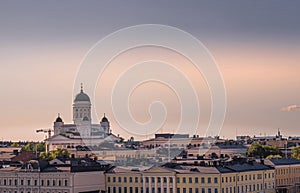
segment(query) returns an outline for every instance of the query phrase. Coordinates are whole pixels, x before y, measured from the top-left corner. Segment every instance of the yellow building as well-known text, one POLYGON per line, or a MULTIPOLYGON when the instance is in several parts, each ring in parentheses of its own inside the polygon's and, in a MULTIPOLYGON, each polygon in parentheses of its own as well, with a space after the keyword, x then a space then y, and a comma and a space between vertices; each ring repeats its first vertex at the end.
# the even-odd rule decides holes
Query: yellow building
POLYGON ((124 168, 116 167, 109 170, 105 173, 106 185, 106 189, 107 193, 187 193, 241 193, 245 192, 249 193, 270 192, 275 192, 274 176, 274 168, 260 163, 252 162, 250 163, 247 162, 243 163, 235 163, 221 164, 213 166, 186 165, 168 164, 163 167, 155 167, 140 171, 136 169, 124 168))
POLYGON ((300 160, 294 159, 292 158, 288 159, 283 158, 281 159, 271 159, 266 161, 266 163, 275 167, 275 183, 276 189, 278 193, 295 193, 300 192, 300 160))

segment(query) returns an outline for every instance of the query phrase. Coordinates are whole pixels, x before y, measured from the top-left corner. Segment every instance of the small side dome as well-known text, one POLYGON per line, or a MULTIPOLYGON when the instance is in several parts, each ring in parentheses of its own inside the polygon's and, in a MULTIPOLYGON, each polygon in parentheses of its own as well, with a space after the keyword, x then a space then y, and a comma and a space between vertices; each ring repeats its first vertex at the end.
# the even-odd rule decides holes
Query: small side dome
POLYGON ((107 118, 105 117, 105 113, 104 116, 101 121, 102 122, 109 122, 107 118))
POLYGON ((60 114, 58 114, 58 116, 55 121, 56 122, 63 122, 62 117, 61 119, 60 114))

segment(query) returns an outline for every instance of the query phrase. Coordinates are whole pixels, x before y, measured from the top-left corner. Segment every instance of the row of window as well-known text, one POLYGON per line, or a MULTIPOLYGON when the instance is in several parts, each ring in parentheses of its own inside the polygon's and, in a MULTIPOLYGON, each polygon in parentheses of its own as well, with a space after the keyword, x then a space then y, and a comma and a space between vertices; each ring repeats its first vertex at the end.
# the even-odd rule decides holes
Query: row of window
MULTIPOLYGON (((248 174, 250 175, 245 175, 237 176, 237 179, 235 177, 236 176, 228 177, 222 177, 222 183, 225 182, 235 182, 237 180, 237 181, 242 181, 253 180, 258 179, 258 180, 262 179, 263 175, 261 174, 255 174, 257 175, 253 174, 254 175, 248 174)), ((272 178, 274 178, 274 173, 270 174, 272 173, 265 173, 265 179, 272 178)))
MULTIPOLYGON (((107 189, 107 193, 144 193, 144 189, 141 187, 142 188, 136 187, 108 187, 107 189)), ((208 187, 210 188, 178 188, 176 189, 176 193, 218 193, 218 188, 212 188, 208 187)), ((145 193, 150 193, 150 189, 152 193, 158 192, 161 193, 168 193, 167 188, 162 188, 158 187, 156 190, 153 186, 151 189, 148 186, 145 190, 145 193)), ((173 188, 169 188, 169 193, 174 193, 174 189, 173 188)))
POLYGON ((291 168, 287 169, 276 169, 275 171, 277 175, 284 175, 294 173, 300 173, 300 168, 291 168))
POLYGON ((234 187, 230 187, 222 188, 222 193, 232 193, 247 192, 251 192, 263 190, 267 190, 265 189, 272 188, 270 189, 274 188, 274 184, 270 185, 269 183, 269 187, 267 183, 266 182, 264 187, 263 184, 260 184, 246 185, 234 187))
MULTIPOLYGON (((22 180, 24 179, 19 180, 19 184, 18 181, 18 179, 0 179, 0 185, 9 186, 19 186, 17 185, 24 186, 38 186, 38 181, 37 179, 33 180, 27 179, 29 180, 22 180)), ((40 185, 43 186, 68 186, 68 180, 54 180, 56 179, 50 180, 42 180, 44 179, 40 180, 40 185)))
MULTIPOLYGON (((199 179, 198 177, 194 177, 194 181, 192 177, 187 177, 189 178, 183 177, 181 178, 177 178, 177 183, 187 183, 187 179, 188 181, 188 183, 199 183, 199 179)), ((204 178, 206 177, 202 177, 201 176, 200 181, 202 184, 206 183, 210 184, 211 183, 218 183, 218 178, 216 177, 212 178, 210 177, 204 178)))
MULTIPOLYGON (((202 184, 207 183, 218 183, 218 178, 216 177, 212 178, 210 177, 204 178, 206 177, 197 178, 199 177, 183 177, 181 178, 177 177, 177 183, 197 183, 201 182, 202 184)), ((111 178, 109 175, 107 178, 108 183, 113 182, 113 183, 117 182, 121 183, 122 182, 127 183, 127 182, 131 183, 134 182, 136 183, 143 182, 143 178, 135 177, 113 177, 111 178)), ((172 177, 145 177, 145 182, 148 183, 151 181, 151 183, 155 183, 155 179, 157 183, 161 183, 162 182, 167 183, 169 178, 169 183, 173 183, 173 179, 172 177)))
MULTIPOLYGON (((51 193, 48 191, 44 191, 46 192, 40 191, 42 192, 38 191, 31 191, 33 192, 29 191, 23 191, 9 190, 2 190, 2 192, 0 188, 0 193, 51 193)), ((58 193, 68 193, 68 191, 63 191, 65 192, 58 191, 58 193)), ((52 191, 55 192, 57 191, 52 191)))

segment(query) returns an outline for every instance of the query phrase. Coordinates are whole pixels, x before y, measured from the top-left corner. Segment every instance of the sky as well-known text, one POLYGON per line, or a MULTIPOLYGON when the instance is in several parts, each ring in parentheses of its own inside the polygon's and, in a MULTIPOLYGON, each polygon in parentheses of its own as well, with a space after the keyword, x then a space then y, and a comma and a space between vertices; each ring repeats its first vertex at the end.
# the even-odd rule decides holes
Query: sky
MULTIPOLYGON (((300 70, 300 34, 299 13, 300 1, 291 1, 267 0, 241 1, 237 0, 221 1, 214 0, 204 1, 70 1, 50 1, 46 2, 30 1, 0 1, 0 97, 0 140, 42 140, 46 135, 34 132, 41 128, 47 129, 52 127, 57 114, 60 113, 65 123, 72 123, 73 87, 80 89, 80 85, 73 85, 81 63, 86 54, 98 41, 117 30, 138 24, 161 24, 178 28, 191 34, 203 43, 210 52, 218 65, 224 81, 227 98, 227 107, 225 120, 219 136, 232 139, 235 135, 274 135, 279 127, 284 136, 296 135, 300 136, 299 124, 300 70)), ((111 66, 99 81, 95 94, 97 101, 93 101, 99 118, 98 123, 104 112, 110 120, 113 132, 126 137, 130 136, 117 122, 107 101, 108 91, 113 85, 112 77, 116 77, 121 64, 140 59, 169 56, 168 60, 184 70, 191 79, 200 98, 201 112, 199 134, 202 134, 208 122, 210 113, 210 96, 203 77, 197 76, 192 68, 184 69, 188 62, 170 51, 150 48, 142 48, 138 50, 131 50, 112 61, 111 66)), ((181 108, 175 92, 156 82, 142 84, 131 96, 129 104, 132 114, 140 123, 149 121, 148 105, 154 100, 163 100, 168 110, 166 122, 159 132, 171 132, 177 123, 181 108)))

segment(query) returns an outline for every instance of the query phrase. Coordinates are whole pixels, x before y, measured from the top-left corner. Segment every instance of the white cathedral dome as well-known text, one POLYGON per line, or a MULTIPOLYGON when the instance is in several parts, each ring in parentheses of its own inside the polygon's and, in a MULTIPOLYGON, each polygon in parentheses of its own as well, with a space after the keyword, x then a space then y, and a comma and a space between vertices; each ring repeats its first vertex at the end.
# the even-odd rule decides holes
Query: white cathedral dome
POLYGON ((74 102, 90 102, 90 99, 88 95, 83 92, 83 88, 81 85, 81 90, 79 94, 76 95, 74 102))

